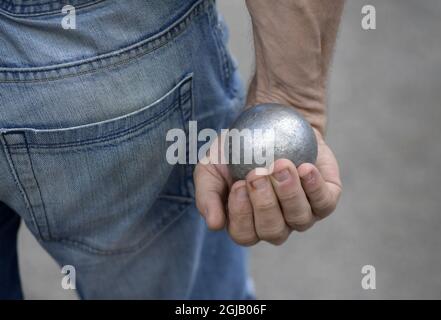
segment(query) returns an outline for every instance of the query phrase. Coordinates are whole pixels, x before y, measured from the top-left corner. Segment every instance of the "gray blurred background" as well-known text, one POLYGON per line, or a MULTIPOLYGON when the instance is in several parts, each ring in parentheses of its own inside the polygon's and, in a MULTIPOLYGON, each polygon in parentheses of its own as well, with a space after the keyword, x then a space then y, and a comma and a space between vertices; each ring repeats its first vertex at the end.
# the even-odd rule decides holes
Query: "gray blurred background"
MULTIPOLYGON (((279 248, 262 243, 251 249, 251 268, 259 298, 280 299, 328 298, 332 299, 351 298, 358 299, 441 298, 441 34, 441 0, 348 0, 345 10, 330 80, 328 141, 339 159, 344 187, 344 193, 337 211, 306 233, 292 235, 288 242, 279 248), (361 28, 361 7, 366 4, 375 5, 377 12, 377 30, 365 31, 361 28), (373 265, 376 269, 376 290, 363 290, 361 269, 363 265, 373 265)), ((61 273, 54 261, 42 250, 23 226, 19 235, 20 264, 25 295, 27 299, 75 299, 75 292, 60 289, 61 273)), ((245 80, 249 78, 253 61, 252 38, 248 15, 243 0, 217 0, 230 28, 232 52, 240 63, 240 69, 245 80)))

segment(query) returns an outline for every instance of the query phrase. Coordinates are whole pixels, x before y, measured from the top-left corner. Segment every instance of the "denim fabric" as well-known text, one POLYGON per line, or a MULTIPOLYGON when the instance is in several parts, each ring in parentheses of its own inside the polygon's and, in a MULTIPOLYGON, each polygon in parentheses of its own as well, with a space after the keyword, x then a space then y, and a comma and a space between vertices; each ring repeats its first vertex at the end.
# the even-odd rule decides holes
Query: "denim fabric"
POLYGON ((169 165, 165 157, 167 147, 166 132, 177 127, 188 132, 188 120, 198 120, 198 128, 226 128, 242 107, 244 94, 236 66, 227 49, 227 32, 212 0, 188 0, 70 1, 76 8, 76 29, 63 29, 61 8, 67 1, 40 0, 0 0, 0 262, 0 298, 19 298, 21 294, 16 261, 16 235, 18 216, 22 219, 41 244, 60 265, 73 265, 76 269, 77 287, 81 298, 203 298, 244 299, 251 295, 247 277, 246 251, 233 243, 225 232, 208 231, 194 204, 193 165, 169 165))

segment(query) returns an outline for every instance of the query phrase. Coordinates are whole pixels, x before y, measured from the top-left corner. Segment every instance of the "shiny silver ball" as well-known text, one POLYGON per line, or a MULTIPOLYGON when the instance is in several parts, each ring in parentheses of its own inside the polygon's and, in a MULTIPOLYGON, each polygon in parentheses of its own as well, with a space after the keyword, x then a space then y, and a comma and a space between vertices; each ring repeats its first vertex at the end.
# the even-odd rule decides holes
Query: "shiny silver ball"
POLYGON ((245 110, 235 121, 230 128, 225 145, 225 150, 228 157, 228 167, 234 180, 240 180, 245 179, 246 175, 252 170, 258 167, 265 167, 265 165, 257 164, 255 160, 254 153, 255 149, 259 150, 265 150, 271 145, 274 151, 273 157, 274 161, 283 158, 291 160, 297 167, 304 163, 315 163, 317 156, 317 141, 313 130, 309 123, 294 108, 277 104, 267 104, 260 104, 245 110), (263 134, 261 139, 256 139, 256 135, 244 135, 241 139, 240 148, 233 148, 232 129, 243 130, 254 132, 258 129, 263 132, 268 129, 272 129, 274 133, 273 139, 271 142, 263 134), (240 158, 239 164, 232 163, 233 151, 236 155, 236 160, 240 158), (246 160, 245 156, 243 155, 247 153, 253 155, 251 162, 246 160), (240 149, 240 155, 236 154, 240 149))

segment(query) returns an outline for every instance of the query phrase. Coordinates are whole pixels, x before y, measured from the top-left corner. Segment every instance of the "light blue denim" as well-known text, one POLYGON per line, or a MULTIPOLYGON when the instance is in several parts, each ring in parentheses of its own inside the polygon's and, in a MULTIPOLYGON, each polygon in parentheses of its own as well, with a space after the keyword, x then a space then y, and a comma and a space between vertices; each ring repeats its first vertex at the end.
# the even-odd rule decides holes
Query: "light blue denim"
POLYGON ((166 160, 166 131, 177 128, 188 131, 188 120, 198 120, 198 128, 227 128, 243 106, 244 92, 235 63, 227 49, 227 31, 216 10, 214 0, 139 0, 69 1, 76 9, 76 29, 62 29, 61 22, 64 15, 61 10, 66 1, 40 0, 0 0, 0 244, 0 298, 19 298, 21 294, 16 268, 16 233, 18 215, 22 219, 41 244, 60 265, 73 265, 76 270, 77 288, 81 298, 214 299, 244 299, 252 296, 249 285, 245 249, 235 245, 224 231, 210 232, 195 207, 192 173, 195 165, 170 165, 166 160))

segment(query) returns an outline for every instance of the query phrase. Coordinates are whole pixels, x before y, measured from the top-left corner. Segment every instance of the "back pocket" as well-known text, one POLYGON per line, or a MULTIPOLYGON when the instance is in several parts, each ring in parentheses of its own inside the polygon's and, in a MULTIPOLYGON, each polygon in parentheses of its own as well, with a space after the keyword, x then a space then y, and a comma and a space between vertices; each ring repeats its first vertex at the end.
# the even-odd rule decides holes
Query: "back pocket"
MULTIPOLYGON (((173 168, 166 160, 166 152, 169 144, 166 140, 167 130, 179 128, 188 133, 187 125, 192 116, 192 77, 190 74, 154 103, 124 116, 96 123, 61 129, 40 130, 29 128, 18 128, 2 130, 3 142, 13 174, 27 207, 37 237, 44 241, 60 241, 95 253, 106 254, 128 252, 147 242, 173 221, 178 213, 172 210, 157 212, 150 209, 166 184, 173 168)), ((187 193, 183 186, 177 190, 184 190, 176 196, 186 197, 187 193)))

